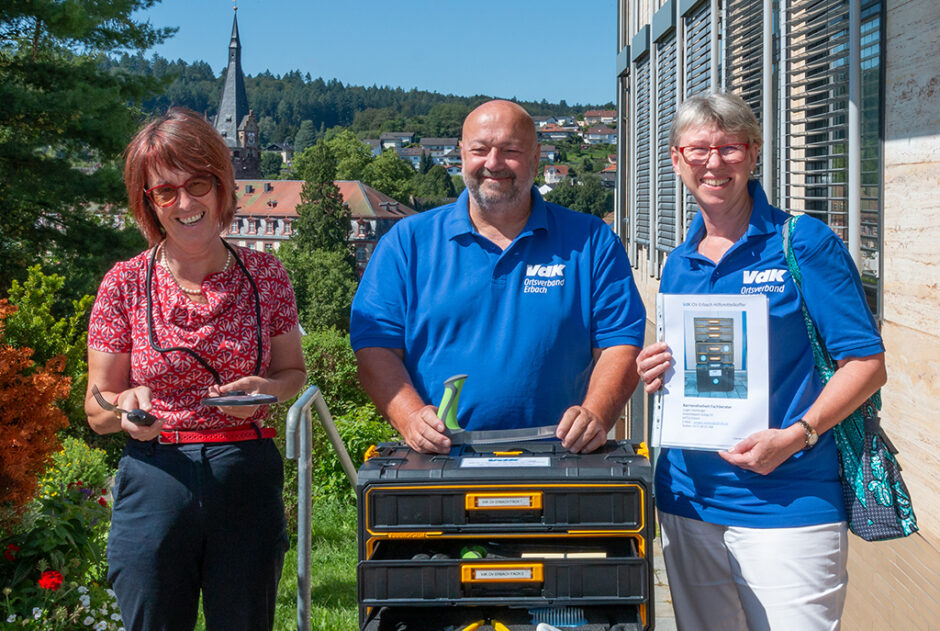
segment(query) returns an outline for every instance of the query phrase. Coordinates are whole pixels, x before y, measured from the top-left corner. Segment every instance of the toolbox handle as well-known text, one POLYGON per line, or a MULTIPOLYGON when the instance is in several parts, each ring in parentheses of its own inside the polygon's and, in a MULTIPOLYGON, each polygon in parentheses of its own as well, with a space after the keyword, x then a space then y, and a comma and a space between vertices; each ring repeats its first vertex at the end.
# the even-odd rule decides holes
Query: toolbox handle
POLYGON ((466 563, 461 565, 461 583, 466 584, 493 583, 544 583, 544 568, 542 563, 466 563))
POLYGON ((542 510, 543 504, 543 494, 541 490, 531 492, 469 492, 465 494, 465 507, 467 511, 512 510, 542 510))

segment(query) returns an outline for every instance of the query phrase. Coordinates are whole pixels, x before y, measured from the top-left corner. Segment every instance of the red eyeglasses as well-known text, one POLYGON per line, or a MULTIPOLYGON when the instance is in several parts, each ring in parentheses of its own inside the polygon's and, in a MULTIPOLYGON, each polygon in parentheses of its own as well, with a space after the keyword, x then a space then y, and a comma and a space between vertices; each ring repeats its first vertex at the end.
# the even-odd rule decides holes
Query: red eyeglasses
POLYGON ((167 207, 172 205, 178 201, 179 195, 179 189, 185 189, 188 194, 193 197, 202 197, 209 193, 213 188, 216 181, 215 177, 208 175, 197 175, 192 177, 182 184, 178 186, 163 184, 149 188, 144 191, 145 195, 156 205, 162 207, 167 207))
POLYGON ((702 166, 706 164, 710 156, 712 151, 716 151, 719 155, 722 161, 728 164, 734 164, 739 163, 745 160, 750 143, 734 143, 716 146, 685 146, 677 147, 677 149, 689 166, 702 166))

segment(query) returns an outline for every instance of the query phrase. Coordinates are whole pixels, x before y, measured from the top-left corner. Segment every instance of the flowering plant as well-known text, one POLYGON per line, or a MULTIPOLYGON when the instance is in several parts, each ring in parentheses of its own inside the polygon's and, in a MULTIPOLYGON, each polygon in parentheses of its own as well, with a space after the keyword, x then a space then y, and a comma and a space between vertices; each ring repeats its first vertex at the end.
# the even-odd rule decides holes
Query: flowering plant
POLYGON ((104 551, 110 514, 106 490, 99 487, 88 487, 79 481, 74 481, 34 500, 22 521, 18 532, 0 541, 5 556, 0 563, 0 581, 4 597, 0 611, 5 610, 0 620, 12 624, 25 620, 29 621, 32 629, 74 629, 75 616, 88 608, 77 589, 80 583, 103 583, 105 579, 104 551), (47 626, 37 627, 36 620, 48 621, 47 626))
POLYGON ((64 579, 62 574, 53 570, 45 570, 42 574, 37 582, 41 588, 52 591, 57 591, 61 585, 64 579))
POLYGON ((13 612, 9 600, 9 589, 4 589, 7 612, 0 621, 0 628, 12 630, 17 629, 26 629, 40 631, 71 631, 76 629, 99 631, 124 631, 123 624, 118 608, 114 592, 94 582, 87 586, 68 581, 57 595, 38 602, 25 612, 13 612))

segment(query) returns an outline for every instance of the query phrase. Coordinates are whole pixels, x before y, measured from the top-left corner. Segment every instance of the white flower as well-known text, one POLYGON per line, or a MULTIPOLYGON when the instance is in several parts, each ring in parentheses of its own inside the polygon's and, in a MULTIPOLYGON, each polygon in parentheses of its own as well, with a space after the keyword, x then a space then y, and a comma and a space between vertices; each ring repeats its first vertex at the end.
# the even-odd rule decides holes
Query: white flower
POLYGON ((105 621, 99 621, 94 627, 94 631, 107 631, 107 622, 105 621))
POLYGON ((90 596, 86 594, 82 594, 79 598, 80 603, 85 607, 89 607, 90 605, 90 596))
POLYGON ((117 613, 112 613, 110 617, 112 621, 113 620, 115 621, 119 621, 121 620, 121 616, 117 613))
POLYGON ((7 624, 8 623, 12 623, 16 621, 16 615, 12 614, 6 619, 7 624))
POLYGON ((34 618, 38 620, 42 614, 42 609, 38 607, 34 607, 32 610, 32 614, 34 618))
POLYGON ((88 588, 84 586, 79 586, 76 591, 80 594, 85 594, 88 592, 88 588))
POLYGON ((108 596, 112 598, 115 598, 116 596, 115 592, 112 589, 108 588, 105 590, 108 596))
POLYGON ((95 619, 91 616, 86 616, 83 621, 84 626, 89 626, 93 624, 95 619))
POLYGON ((108 611, 107 606, 102 606, 100 610, 101 615, 106 616, 108 615, 108 611))

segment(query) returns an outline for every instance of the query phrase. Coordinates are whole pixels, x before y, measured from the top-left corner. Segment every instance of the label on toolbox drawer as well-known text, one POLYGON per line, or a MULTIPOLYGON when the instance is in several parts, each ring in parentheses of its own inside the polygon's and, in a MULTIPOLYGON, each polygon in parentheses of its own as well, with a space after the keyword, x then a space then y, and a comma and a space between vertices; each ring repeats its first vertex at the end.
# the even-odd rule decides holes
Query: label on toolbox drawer
POLYGON ((486 458, 474 457, 464 457, 460 459, 460 468, 467 468, 526 467, 551 467, 551 457, 490 457, 486 458))
POLYGON ((495 582, 499 583, 506 582, 544 582, 544 567, 540 564, 462 564, 461 569, 461 583, 495 582))
POLYGON ((498 570, 494 569, 486 570, 483 569, 477 570, 473 573, 473 578, 477 580, 525 580, 532 579, 533 572, 530 567, 525 569, 518 569, 498 570))

